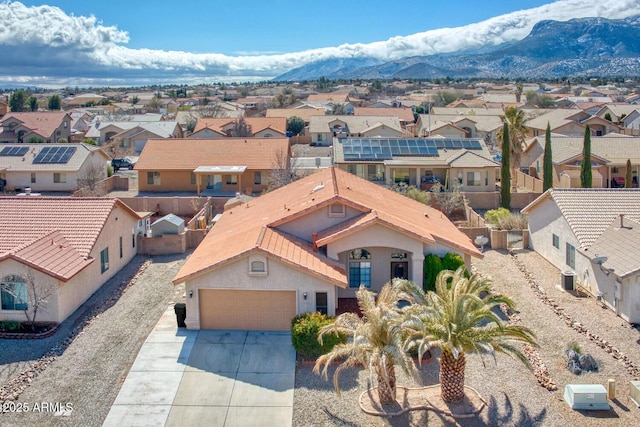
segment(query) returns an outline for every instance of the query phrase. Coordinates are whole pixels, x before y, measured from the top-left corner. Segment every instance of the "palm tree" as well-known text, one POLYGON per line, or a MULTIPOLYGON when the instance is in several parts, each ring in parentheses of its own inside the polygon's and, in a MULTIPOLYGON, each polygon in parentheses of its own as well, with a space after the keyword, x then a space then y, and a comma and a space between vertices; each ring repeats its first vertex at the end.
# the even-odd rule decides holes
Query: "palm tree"
POLYGON ((462 266, 455 271, 445 270, 437 277, 435 292, 425 292, 417 286, 407 281, 396 281, 393 286, 398 290, 400 298, 408 298, 415 303, 406 309, 408 315, 402 326, 408 337, 405 344, 407 349, 418 348, 419 358, 430 348, 437 347, 441 349, 440 371, 441 396, 445 402, 460 402, 464 397, 464 382, 466 359, 467 353, 492 354, 499 352, 504 353, 520 360, 528 366, 528 361, 522 352, 514 346, 516 341, 535 345, 535 335, 529 328, 503 323, 493 309, 503 304, 513 309, 513 303, 508 297, 490 293, 490 282, 475 274, 469 278, 465 278, 465 267, 462 266))
POLYGON ((372 376, 376 374, 378 389, 378 396, 381 403, 391 403, 395 401, 396 393, 396 379, 395 368, 396 364, 409 375, 417 380, 418 376, 414 362, 405 351, 401 330, 402 317, 397 307, 398 299, 398 292, 387 283, 375 299, 375 294, 362 287, 356 293, 358 304, 363 315, 362 319, 356 313, 344 313, 336 317, 335 323, 322 327, 317 338, 322 344, 322 337, 327 334, 345 333, 349 338, 347 343, 334 346, 332 351, 318 358, 314 367, 314 372, 319 374, 323 365, 322 374, 326 379, 328 368, 334 360, 342 360, 341 364, 337 367, 333 377, 335 391, 340 395, 339 380, 340 373, 346 368, 361 365, 370 370, 372 376))
MULTIPOLYGON (((510 157, 512 173, 512 188, 514 192, 518 184, 517 183, 515 171, 519 169, 521 157, 523 153, 525 144, 525 140, 528 129, 526 126, 526 118, 523 110, 521 110, 516 107, 511 106, 504 109, 504 114, 500 116, 501 120, 508 125, 508 132, 510 139, 510 157)), ((498 140, 502 143, 503 129, 499 129, 497 136, 498 140)))

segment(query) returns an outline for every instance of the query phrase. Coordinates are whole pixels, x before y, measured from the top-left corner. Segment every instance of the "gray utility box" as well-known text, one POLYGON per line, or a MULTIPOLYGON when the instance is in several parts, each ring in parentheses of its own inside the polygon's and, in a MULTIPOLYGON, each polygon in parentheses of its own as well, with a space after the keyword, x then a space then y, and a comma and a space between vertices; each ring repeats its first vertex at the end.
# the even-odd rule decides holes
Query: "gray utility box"
POLYGON ((640 381, 630 381, 629 394, 631 399, 637 407, 640 407, 640 381))
POLYGON ((571 408, 575 410, 609 410, 610 406, 607 399, 607 392, 604 386, 600 384, 570 384, 565 386, 564 398, 571 408))

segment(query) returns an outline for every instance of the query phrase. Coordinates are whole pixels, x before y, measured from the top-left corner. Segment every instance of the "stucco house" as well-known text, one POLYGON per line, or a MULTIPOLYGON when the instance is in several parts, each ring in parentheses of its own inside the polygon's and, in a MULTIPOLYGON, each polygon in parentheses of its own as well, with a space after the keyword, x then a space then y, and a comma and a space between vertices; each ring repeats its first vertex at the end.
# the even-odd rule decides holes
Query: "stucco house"
POLYGON ((231 138, 195 139, 156 139, 148 141, 135 166, 139 176, 138 191, 158 192, 177 191, 213 196, 232 196, 238 193, 258 194, 267 188, 272 169, 286 169, 291 157, 288 138, 231 138))
MULTIPOLYGON (((591 146, 592 184, 593 188, 623 187, 627 169, 627 160, 631 160, 632 174, 632 185, 638 187, 638 175, 640 168, 640 138, 620 136, 616 134, 611 134, 604 137, 591 137, 591 146)), ((553 183, 554 187, 569 188, 580 188, 580 175, 584 137, 566 137, 562 135, 552 135, 552 145, 553 183)), ((545 136, 533 138, 522 154, 520 167, 528 169, 530 175, 540 179, 544 179, 544 154, 545 136)))
POLYGON ((187 328, 192 329, 245 329, 280 330, 289 329, 291 318, 300 313, 318 311, 334 315, 342 298, 354 298, 356 291, 361 285, 378 292, 384 284, 394 277, 406 278, 422 285, 425 254, 460 253, 469 268, 472 257, 483 257, 469 238, 461 232, 439 211, 332 166, 225 212, 175 277, 174 284, 184 283, 187 296, 187 328))
POLYGON ((87 180, 99 181, 107 177, 107 162, 110 158, 101 148, 88 144, 29 144, 0 144, 0 180, 4 180, 6 190, 23 190, 28 187, 34 192, 49 191, 71 192, 77 190, 84 180, 86 186, 87 180))
POLYGON ((333 147, 335 165, 340 168, 370 181, 388 185, 403 183, 418 187, 431 178, 435 178, 444 185, 457 180, 464 192, 493 192, 496 188, 496 171, 501 165, 493 160, 490 153, 482 139, 466 138, 451 139, 445 138, 338 138, 333 147))
POLYGON ((311 145, 332 145, 334 137, 380 137, 395 138, 405 136, 405 134, 398 118, 394 116, 355 116, 342 115, 338 116, 311 116, 308 133, 311 138, 311 145))
MULTIPOLYGON (((195 127, 189 138, 198 138, 207 139, 227 137, 237 137, 234 133, 237 123, 239 119, 219 118, 199 118, 196 123, 195 127)), ((287 119, 283 116, 278 117, 248 117, 244 118, 244 122, 251 129, 251 137, 266 138, 282 138, 286 137, 287 119)))
POLYGON ((72 118, 65 112, 10 112, 5 115, 0 122, 2 129, 0 136, 0 143, 20 143, 37 142, 56 143, 62 140, 67 143, 71 134, 71 126, 72 118))
POLYGON ((640 189, 549 189, 521 211, 528 216, 531 247, 560 270, 575 274, 576 283, 583 290, 602 301, 624 319, 632 323, 640 323, 640 285, 640 202, 640 189))
POLYGON ((33 296, 30 281, 34 283, 36 291, 52 288, 53 294, 47 303, 39 309, 36 321, 61 322, 72 313, 109 279, 130 261, 137 254, 135 230, 141 217, 117 199, 102 198, 0 197, 0 269, 1 293, 0 320, 25 321, 24 309, 33 310, 33 296))
POLYGON ((101 145, 113 141, 118 141, 123 148, 133 147, 137 153, 141 152, 145 145, 147 140, 157 138, 183 138, 183 133, 182 128, 177 121, 170 121, 150 120, 146 117, 150 115, 141 115, 137 116, 131 116, 131 120, 125 121, 95 121, 85 135, 86 138, 90 138, 95 140, 101 145))

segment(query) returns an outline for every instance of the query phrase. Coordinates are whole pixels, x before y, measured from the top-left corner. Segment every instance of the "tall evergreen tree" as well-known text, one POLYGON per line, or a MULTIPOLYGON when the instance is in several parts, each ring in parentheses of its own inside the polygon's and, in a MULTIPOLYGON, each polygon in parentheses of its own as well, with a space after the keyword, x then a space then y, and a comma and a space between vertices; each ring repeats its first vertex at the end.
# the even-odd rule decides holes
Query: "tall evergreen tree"
POLYGON ((547 191, 549 189, 553 187, 553 171, 552 156, 551 135, 551 131, 549 122, 546 129, 545 140, 545 144, 543 162, 543 191, 547 191))
POLYGON ((508 209, 510 209, 511 187, 510 158, 510 154, 511 148, 509 136, 509 125, 505 122, 503 126, 502 139, 502 149, 501 172, 501 207, 508 209))
POLYGON ((21 112, 25 111, 25 106, 27 95, 24 90, 16 90, 10 97, 9 101, 9 105, 10 111, 15 112, 21 112))
POLYGON ((626 166, 625 184, 625 188, 632 188, 632 167, 630 159, 627 159, 626 166))
POLYGON ((581 188, 592 188, 592 176, 591 153, 591 134, 589 125, 587 125, 585 129, 583 146, 582 159, 580 178, 581 180, 581 188))

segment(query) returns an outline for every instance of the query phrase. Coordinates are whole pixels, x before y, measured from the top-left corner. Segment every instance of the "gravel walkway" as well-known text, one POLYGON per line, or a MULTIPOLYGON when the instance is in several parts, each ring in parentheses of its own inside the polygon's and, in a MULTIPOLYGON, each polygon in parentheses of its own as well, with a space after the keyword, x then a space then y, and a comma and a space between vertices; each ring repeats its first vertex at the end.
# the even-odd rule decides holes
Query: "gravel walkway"
POLYGON ((181 255, 149 258, 136 257, 122 270, 86 302, 76 313, 66 320, 52 337, 42 340, 2 340, 0 356, 0 383, 5 393, 9 393, 23 382, 31 383, 13 402, 29 405, 29 412, 0 414, 0 426, 32 425, 45 426, 101 426, 143 342, 169 304, 183 299, 184 289, 174 288, 171 281, 186 257, 181 255), (71 403, 74 411, 68 416, 60 416, 47 410, 39 412, 34 411, 34 404, 42 406, 42 402, 64 404, 71 403), (31 378, 26 372, 35 368, 37 375, 31 378), (44 365, 44 370, 38 371, 44 365))
MULTIPOLYGON (((540 386, 533 374, 520 363, 506 356, 498 355, 496 360, 485 358, 485 367, 478 355, 467 358, 466 384, 478 390, 490 406, 477 418, 456 420, 430 412, 418 411, 395 418, 384 419, 366 415, 358 407, 358 397, 368 388, 369 372, 350 368, 341 375, 342 397, 335 396, 331 381, 326 381, 314 374, 310 365, 301 365, 297 367, 293 426, 376 426, 391 425, 396 426, 443 425, 480 426, 511 425, 516 426, 559 426, 570 425, 591 426, 636 425, 640 422, 640 412, 628 398, 628 384, 633 378, 624 365, 588 338, 571 327, 548 306, 536 297, 525 276, 512 256, 503 251, 486 251, 484 260, 474 261, 474 266, 481 274, 492 277, 495 291, 510 296, 516 304, 517 312, 523 323, 537 332, 539 345, 538 353, 549 371, 550 379, 558 384, 558 391, 550 392, 540 386), (593 383, 605 385, 610 377, 617 381, 617 400, 612 401, 612 411, 572 411, 563 400, 564 385, 575 383, 593 383), (565 348, 572 341, 578 342, 584 351, 593 355, 601 363, 601 372, 575 376, 566 369, 565 348)), ((614 344, 635 363, 640 363, 640 333, 610 311, 604 309, 591 298, 578 298, 559 289, 560 272, 534 252, 524 251, 516 255, 536 281, 564 310, 596 335, 614 344)), ((423 368, 423 384, 428 385, 438 383, 438 364, 435 360, 423 368)), ((412 381, 400 376, 398 384, 413 386, 412 381)))

